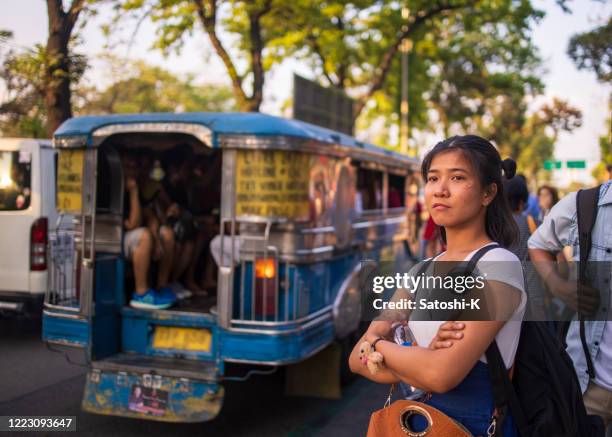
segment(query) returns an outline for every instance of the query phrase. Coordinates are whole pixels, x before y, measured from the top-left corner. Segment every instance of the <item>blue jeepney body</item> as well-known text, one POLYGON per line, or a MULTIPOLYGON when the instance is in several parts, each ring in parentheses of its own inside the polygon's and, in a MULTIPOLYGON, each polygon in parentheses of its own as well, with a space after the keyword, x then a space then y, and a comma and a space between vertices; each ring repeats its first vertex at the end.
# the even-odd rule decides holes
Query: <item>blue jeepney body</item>
POLYGON ((401 177, 406 185, 417 168, 415 159, 363 142, 344 134, 299 121, 255 113, 167 113, 76 117, 64 122, 54 135, 54 146, 63 151, 80 151, 83 161, 81 207, 50 242, 51 271, 43 319, 43 339, 51 344, 83 348, 89 367, 82 408, 92 412, 169 421, 202 421, 214 418, 221 407, 226 363, 278 366, 300 362, 355 331, 360 321, 359 275, 362 260, 406 260, 405 227, 407 208, 389 206, 390 179, 401 177), (235 239, 240 241, 237 261, 219 267, 216 303, 202 311, 151 311, 128 307, 129 293, 124 278, 130 266, 123 255, 122 204, 123 188, 117 149, 142 142, 166 144, 173 134, 189 139, 195 148, 218 150, 223 156, 219 231, 233 249, 235 239), (245 213, 252 204, 240 211, 237 169, 249 178, 253 153, 259 153, 270 165, 278 152, 300 154, 298 162, 309 167, 296 179, 316 179, 315 188, 309 183, 309 206, 296 203, 294 216, 245 213), (161 347, 156 337, 163 328, 186 328, 181 332, 205 333, 206 347, 186 348, 161 347), (361 167, 366 177, 379 178, 380 198, 376 208, 354 207, 361 167), (137 386, 148 393, 165 392, 163 413, 139 410, 131 403, 137 386), (258 267, 261 260, 273 268, 271 277, 260 278, 258 267), (102 184, 108 198, 103 207, 95 202, 102 184), (66 254, 71 243, 74 249, 70 256, 66 254))

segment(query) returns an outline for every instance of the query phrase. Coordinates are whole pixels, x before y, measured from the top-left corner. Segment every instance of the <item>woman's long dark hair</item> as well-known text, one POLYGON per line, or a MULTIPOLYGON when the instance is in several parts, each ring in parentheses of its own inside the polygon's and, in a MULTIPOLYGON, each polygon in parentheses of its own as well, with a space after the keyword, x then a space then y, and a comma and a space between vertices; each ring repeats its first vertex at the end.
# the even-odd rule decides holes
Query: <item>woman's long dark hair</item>
MULTIPOLYGON (((434 157, 441 153, 454 150, 460 151, 470 161, 478 176, 482 187, 486 187, 494 183, 497 187, 497 193, 493 200, 487 207, 485 222, 486 234, 494 241, 505 247, 511 246, 515 241, 518 234, 518 228, 514 219, 506 197, 504 193, 503 178, 510 179, 516 174, 516 163, 511 159, 502 160, 498 151, 490 142, 478 136, 472 135, 464 136, 454 136, 436 144, 432 150, 428 152, 422 163, 421 169, 423 180, 427 181, 427 175, 434 157)), ((444 229, 442 227, 442 236, 446 241, 444 229)))

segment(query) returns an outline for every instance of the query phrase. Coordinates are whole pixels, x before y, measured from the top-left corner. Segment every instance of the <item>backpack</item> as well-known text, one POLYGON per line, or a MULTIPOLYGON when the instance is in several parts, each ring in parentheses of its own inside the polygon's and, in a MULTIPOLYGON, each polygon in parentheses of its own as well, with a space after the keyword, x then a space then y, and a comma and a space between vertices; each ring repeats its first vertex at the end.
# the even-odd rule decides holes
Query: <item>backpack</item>
MULTIPOLYGON (((546 437, 551 436, 584 437, 603 437, 605 432, 603 420, 599 416, 587 415, 579 382, 571 359, 567 353, 562 342, 552 335, 544 322, 523 322, 517 351, 513 368, 513 377, 511 382, 497 344, 494 340, 486 352, 498 417, 497 421, 503 421, 509 407, 521 436, 546 437)), ((578 223, 580 242, 580 282, 586 281, 586 262, 591 244, 591 231, 596 218, 599 187, 588 190, 581 190, 577 196, 578 223)), ((594 376, 592 361, 586 344, 584 321, 580 320, 580 333, 590 375, 594 376)), ((498 423, 496 427, 499 431, 502 426, 498 423)), ((499 432, 491 435, 501 436, 499 432)))
MULTIPOLYGON (((496 430, 501 430, 501 424, 509 408, 521 437, 546 437, 553 436, 576 437, 603 437, 605 432, 602 419, 596 416, 589 416, 586 411, 579 382, 574 369, 573 363, 562 344, 552 335, 544 322, 523 322, 514 364, 511 382, 495 340, 486 351, 496 409, 498 413, 496 430)), ((499 432, 491 435, 502 437, 499 432)))

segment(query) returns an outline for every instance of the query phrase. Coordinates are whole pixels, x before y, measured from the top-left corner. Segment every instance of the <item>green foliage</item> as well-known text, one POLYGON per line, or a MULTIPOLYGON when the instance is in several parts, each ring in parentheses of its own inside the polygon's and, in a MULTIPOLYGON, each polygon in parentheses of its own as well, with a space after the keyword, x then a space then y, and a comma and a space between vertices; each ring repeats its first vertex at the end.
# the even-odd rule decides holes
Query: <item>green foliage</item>
POLYGON ((112 59, 111 71, 121 70, 120 79, 101 91, 95 90, 88 93, 87 101, 76 111, 80 114, 134 113, 153 112, 165 112, 232 111, 237 109, 231 89, 225 86, 209 85, 195 85, 192 77, 181 78, 159 67, 148 65, 141 61, 136 61, 124 66, 120 66, 121 60, 112 59))
POLYGON ((217 54, 224 63, 238 107, 246 111, 258 111, 263 95, 264 74, 274 63, 265 48, 275 33, 276 22, 268 16, 272 9, 284 10, 286 6, 284 0, 250 0, 246 1, 232 0, 224 2, 215 0, 114 0, 116 16, 106 31, 110 33, 112 28, 119 25, 126 17, 140 20, 148 18, 157 26, 156 37, 152 47, 160 50, 165 54, 180 52, 186 40, 196 31, 204 31, 217 54), (231 51, 220 39, 218 33, 230 35, 232 42, 231 51))
POLYGON ((601 82, 608 82, 612 81, 612 17, 610 17, 607 23, 590 31, 573 36, 570 40, 567 52, 574 62, 578 69, 588 70, 593 71, 601 82))
POLYGON ((612 121, 609 117, 607 120, 608 131, 607 135, 603 135, 599 137, 600 157, 600 161, 594 169, 592 173, 593 177, 599 182, 603 182, 609 179, 610 175, 607 170, 607 166, 612 165, 612 133, 610 130, 612 121))
MULTIPOLYGON (((0 67, 0 78, 3 82, 6 89, 5 101, 0 105, 0 131, 3 136, 32 137, 44 137, 46 133, 44 128, 46 120, 46 111, 44 105, 44 98, 47 85, 45 71, 51 61, 43 45, 36 45, 33 49, 19 53, 13 50, 9 51, 5 56, 0 67)), ((69 77, 74 87, 78 85, 87 67, 87 59, 82 55, 74 54, 69 57, 68 68, 69 77)))
POLYGON ((497 106, 480 126, 478 131, 495 142, 503 157, 510 156, 517 161, 518 171, 525 174, 540 183, 549 179, 551 173, 543 171, 543 162, 553 157, 555 144, 561 131, 571 132, 582 125, 582 112, 562 100, 555 99, 549 104, 542 105, 539 109, 529 116, 525 116, 526 108, 524 101, 514 101, 510 99, 498 99, 497 106))
POLYGON ((0 106, 0 130, 3 136, 28 137, 45 137, 44 125, 45 119, 44 102, 44 83, 42 79, 44 75, 44 49, 38 45, 35 52, 18 55, 12 52, 5 58, 0 70, 0 75, 7 91, 5 100, 0 106))

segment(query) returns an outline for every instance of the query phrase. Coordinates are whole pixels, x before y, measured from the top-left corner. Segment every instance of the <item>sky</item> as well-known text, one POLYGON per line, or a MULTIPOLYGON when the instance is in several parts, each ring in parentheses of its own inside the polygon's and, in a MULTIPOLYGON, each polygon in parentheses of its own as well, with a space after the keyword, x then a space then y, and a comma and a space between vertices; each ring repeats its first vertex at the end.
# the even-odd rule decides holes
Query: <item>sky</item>
MULTIPOLYGON (((599 160, 599 136, 610 133, 606 120, 609 115, 608 99, 612 92, 612 87, 597 82, 593 73, 577 70, 566 52, 568 41, 572 35, 589 30, 604 22, 612 13, 612 1, 575 0, 568 2, 573 14, 564 14, 553 0, 534 0, 535 4, 546 12, 546 16, 535 28, 533 37, 544 61, 544 75, 545 93, 532 104, 533 108, 555 97, 563 99, 583 112, 583 126, 571 133, 561 134, 555 149, 555 158, 559 160, 587 160, 587 170, 555 171, 554 178, 558 185, 565 186, 572 180, 591 183, 590 170, 599 160)), ((139 29, 130 48, 125 45, 119 46, 113 53, 128 59, 141 59, 179 74, 193 74, 199 82, 229 84, 223 65, 212 51, 203 32, 195 32, 181 52, 165 57, 150 48, 155 36, 155 28, 145 20, 139 29)), ((47 34, 46 6, 44 0, 0 0, 4 9, 0 17, 0 29, 12 30, 14 34, 13 47, 22 48, 45 42, 47 34)), ((282 114, 282 104, 292 95, 292 76, 294 72, 308 78, 313 78, 309 66, 294 60, 288 60, 267 74, 262 111, 278 115, 282 114)), ((94 19, 87 21, 80 51, 92 57, 102 52, 107 41, 100 29, 101 24, 109 21, 111 10, 105 7, 94 19)), ((94 61, 93 66, 87 73, 87 79, 92 85, 107 86, 112 78, 105 74, 100 61, 94 61)), ((133 29, 127 28, 115 34, 126 38, 133 33, 133 29)))

